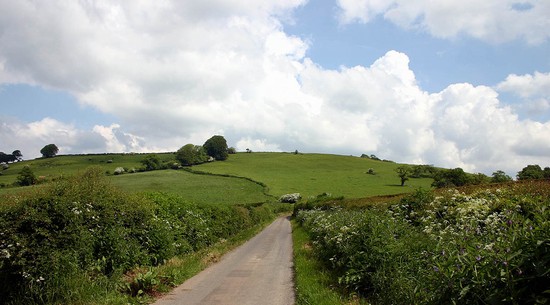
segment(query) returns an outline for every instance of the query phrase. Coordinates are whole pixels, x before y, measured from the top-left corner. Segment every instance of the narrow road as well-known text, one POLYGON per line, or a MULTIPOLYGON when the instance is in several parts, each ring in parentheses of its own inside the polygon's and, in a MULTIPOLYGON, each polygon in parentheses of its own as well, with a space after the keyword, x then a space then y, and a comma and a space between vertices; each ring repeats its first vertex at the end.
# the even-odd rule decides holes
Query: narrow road
POLYGON ((292 243, 291 226, 287 217, 280 217, 259 234, 238 248, 224 256, 219 262, 175 288, 172 292, 156 302, 152 305, 173 305, 180 304, 191 305, 195 304, 254 305, 260 304, 267 305, 294 305, 294 292, 292 264, 292 243))

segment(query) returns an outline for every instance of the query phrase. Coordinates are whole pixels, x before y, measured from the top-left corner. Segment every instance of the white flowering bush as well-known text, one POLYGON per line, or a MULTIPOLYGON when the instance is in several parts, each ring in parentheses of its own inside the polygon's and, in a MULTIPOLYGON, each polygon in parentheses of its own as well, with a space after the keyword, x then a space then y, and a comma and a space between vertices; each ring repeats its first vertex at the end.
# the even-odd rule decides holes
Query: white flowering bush
POLYGON ((297 212, 297 219, 310 233, 317 253, 338 275, 340 284, 361 294, 378 303, 399 304, 412 303, 449 304, 453 303, 476 304, 499 303, 518 304, 550 301, 548 290, 550 279, 550 182, 530 182, 489 189, 476 189, 466 192, 451 190, 434 195, 425 191, 419 191, 384 210, 378 209, 349 210, 340 208, 325 210, 303 210, 297 212))
POLYGON ((288 194, 282 195, 279 199, 279 201, 283 203, 294 203, 298 202, 301 198, 301 197, 300 193, 290 193, 292 194, 288 194))
POLYGON ((123 167, 118 167, 114 170, 113 174, 115 175, 119 175, 124 173, 125 171, 123 167))

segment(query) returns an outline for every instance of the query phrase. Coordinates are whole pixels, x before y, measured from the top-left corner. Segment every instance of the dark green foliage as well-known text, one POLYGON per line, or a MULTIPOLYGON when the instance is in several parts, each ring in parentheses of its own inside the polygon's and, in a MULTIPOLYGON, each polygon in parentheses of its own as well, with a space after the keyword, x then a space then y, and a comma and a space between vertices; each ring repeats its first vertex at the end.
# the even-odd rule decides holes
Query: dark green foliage
POLYGON ((236 154, 237 152, 235 148, 233 147, 229 147, 227 151, 228 151, 228 154, 236 154))
POLYGON ((16 150, 12 152, 12 156, 13 155, 17 158, 22 158, 23 156, 20 150, 16 150))
POLYGON ((186 144, 186 145, 180 148, 176 153, 176 158, 182 165, 187 166, 199 164, 206 162, 208 160, 208 156, 205 150, 202 146, 190 144, 186 144))
POLYGON ((398 167, 395 170, 400 178, 401 184, 401 186, 404 186, 405 182, 410 179, 409 178, 411 172, 411 168, 409 166, 405 165, 402 165, 398 167))
POLYGON ((316 253, 337 276, 341 285, 364 296, 375 304, 547 304, 550 300, 550 274, 548 267, 550 263, 550 182, 536 182, 508 184, 490 188, 471 188, 467 194, 451 189, 434 196, 428 191, 418 191, 386 209, 378 208, 359 210, 348 210, 340 208, 324 210, 302 210, 297 212, 297 219, 311 235, 316 253))
POLYGON ((155 154, 150 154, 145 157, 141 162, 144 167, 144 170, 148 171, 162 169, 162 165, 161 161, 157 155, 155 154))
POLYGON ((58 147, 54 144, 48 144, 41 149, 40 152, 44 158, 50 158, 56 156, 59 151, 58 147))
POLYGON ((540 179, 544 178, 544 172, 540 166, 538 165, 528 165, 522 169, 517 175, 517 179, 519 180, 540 179))
POLYGON ((227 159, 228 155, 228 148, 227 143, 224 137, 220 135, 215 135, 206 141, 203 146, 209 156, 213 157, 214 159, 222 161, 227 159))
POLYGON ((6 163, 13 162, 17 161, 17 156, 16 156, 13 154, 6 154, 2 152, 0 152, 0 163, 6 163))
MULTIPOLYGON (((261 204, 252 206, 220 205, 197 205, 186 202, 179 197, 164 194, 130 195, 112 187, 99 166, 73 178, 58 180, 34 195, 30 194, 13 202, 5 203, 0 210, 0 304, 8 303, 71 304, 73 279, 87 277, 92 282, 96 279, 116 277, 138 266, 152 266, 160 264, 176 255, 187 253, 211 245, 223 238, 227 239, 239 231, 272 217, 271 209, 261 204)), ((136 281, 138 290, 151 289, 150 276, 145 274, 136 281)))
POLYGON ((413 165, 412 168, 411 172, 410 177, 415 178, 433 178, 434 174, 438 171, 437 170, 434 166, 430 165, 413 165))
POLYGON ((508 182, 512 181, 512 178, 505 173, 504 171, 500 170, 493 172, 491 179, 491 183, 501 183, 508 182))
POLYGON ((33 185, 37 182, 37 178, 29 166, 24 166, 20 173, 19 174, 16 181, 16 184, 20 186, 28 186, 33 185))
POLYGON ((463 186, 469 183, 470 181, 469 175, 465 173, 462 168, 456 168, 454 169, 448 169, 450 170, 443 169, 438 171, 434 176, 434 181, 431 185, 437 188, 450 187, 456 187, 463 186))

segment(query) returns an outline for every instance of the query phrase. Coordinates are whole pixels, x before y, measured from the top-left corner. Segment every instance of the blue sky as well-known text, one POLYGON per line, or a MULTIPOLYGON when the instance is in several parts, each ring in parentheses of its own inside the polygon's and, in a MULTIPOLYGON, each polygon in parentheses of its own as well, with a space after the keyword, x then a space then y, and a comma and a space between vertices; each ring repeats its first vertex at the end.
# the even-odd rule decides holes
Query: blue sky
POLYGON ((324 1, 287 0, 281 1, 209 0, 198 3, 174 1, 151 3, 147 1, 123 2, 114 1, 76 2, 53 1, 46 3, 0 0, 0 11, 7 12, 0 21, 0 150, 8 153, 19 148, 27 158, 39 157, 40 147, 55 142, 63 153, 174 151, 187 143, 200 144, 214 134, 223 134, 237 150, 325 152, 350 155, 373 154, 400 162, 456 167, 489 174, 500 168, 512 176, 527 164, 550 165, 550 4, 545 1, 488 0, 481 3, 467 0, 438 2, 423 0, 346 0, 324 1))

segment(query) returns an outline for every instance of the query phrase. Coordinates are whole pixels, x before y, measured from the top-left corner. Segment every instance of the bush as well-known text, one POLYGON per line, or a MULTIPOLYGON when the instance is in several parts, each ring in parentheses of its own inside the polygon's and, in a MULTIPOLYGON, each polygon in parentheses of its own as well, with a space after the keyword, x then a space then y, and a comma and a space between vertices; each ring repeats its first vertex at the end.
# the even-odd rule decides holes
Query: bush
POLYGON ((298 202, 301 198, 301 195, 298 193, 291 193, 293 194, 288 194, 282 195, 279 199, 280 202, 285 203, 294 203, 298 202))
MULTIPOLYGON (((0 297, 0 304, 11 303, 17 304, 26 303, 72 303, 73 279, 80 278, 116 277, 138 266, 158 265, 176 255, 188 253, 228 238, 240 231, 272 217, 272 212, 266 205, 250 206, 198 205, 186 202, 179 197, 164 194, 128 195, 114 188, 104 176, 100 167, 89 169, 81 175, 56 181, 35 194, 27 194, 3 205, 0 211, 0 297)), ((146 273, 136 278, 138 290, 132 288, 131 293, 146 292, 154 283, 148 282, 151 277, 146 273)))
POLYGON ((114 170, 113 174, 115 175, 119 175, 124 173, 125 171, 123 167, 118 167, 114 170))
POLYGON ((37 180, 37 178, 32 171, 29 166, 24 166, 23 168, 17 177, 16 182, 17 185, 22 186, 28 186, 36 184, 37 180))
POLYGON ((550 298, 547 289, 550 282, 548 267, 550 260, 550 183, 509 184, 506 188, 476 189, 467 194, 452 189, 435 197, 429 192, 419 191, 387 209, 351 210, 336 209, 322 210, 302 210, 297 212, 297 220, 310 232, 317 254, 335 271, 341 285, 367 297, 373 302, 379 304, 486 304, 491 303, 528 304, 549 302, 550 298))

